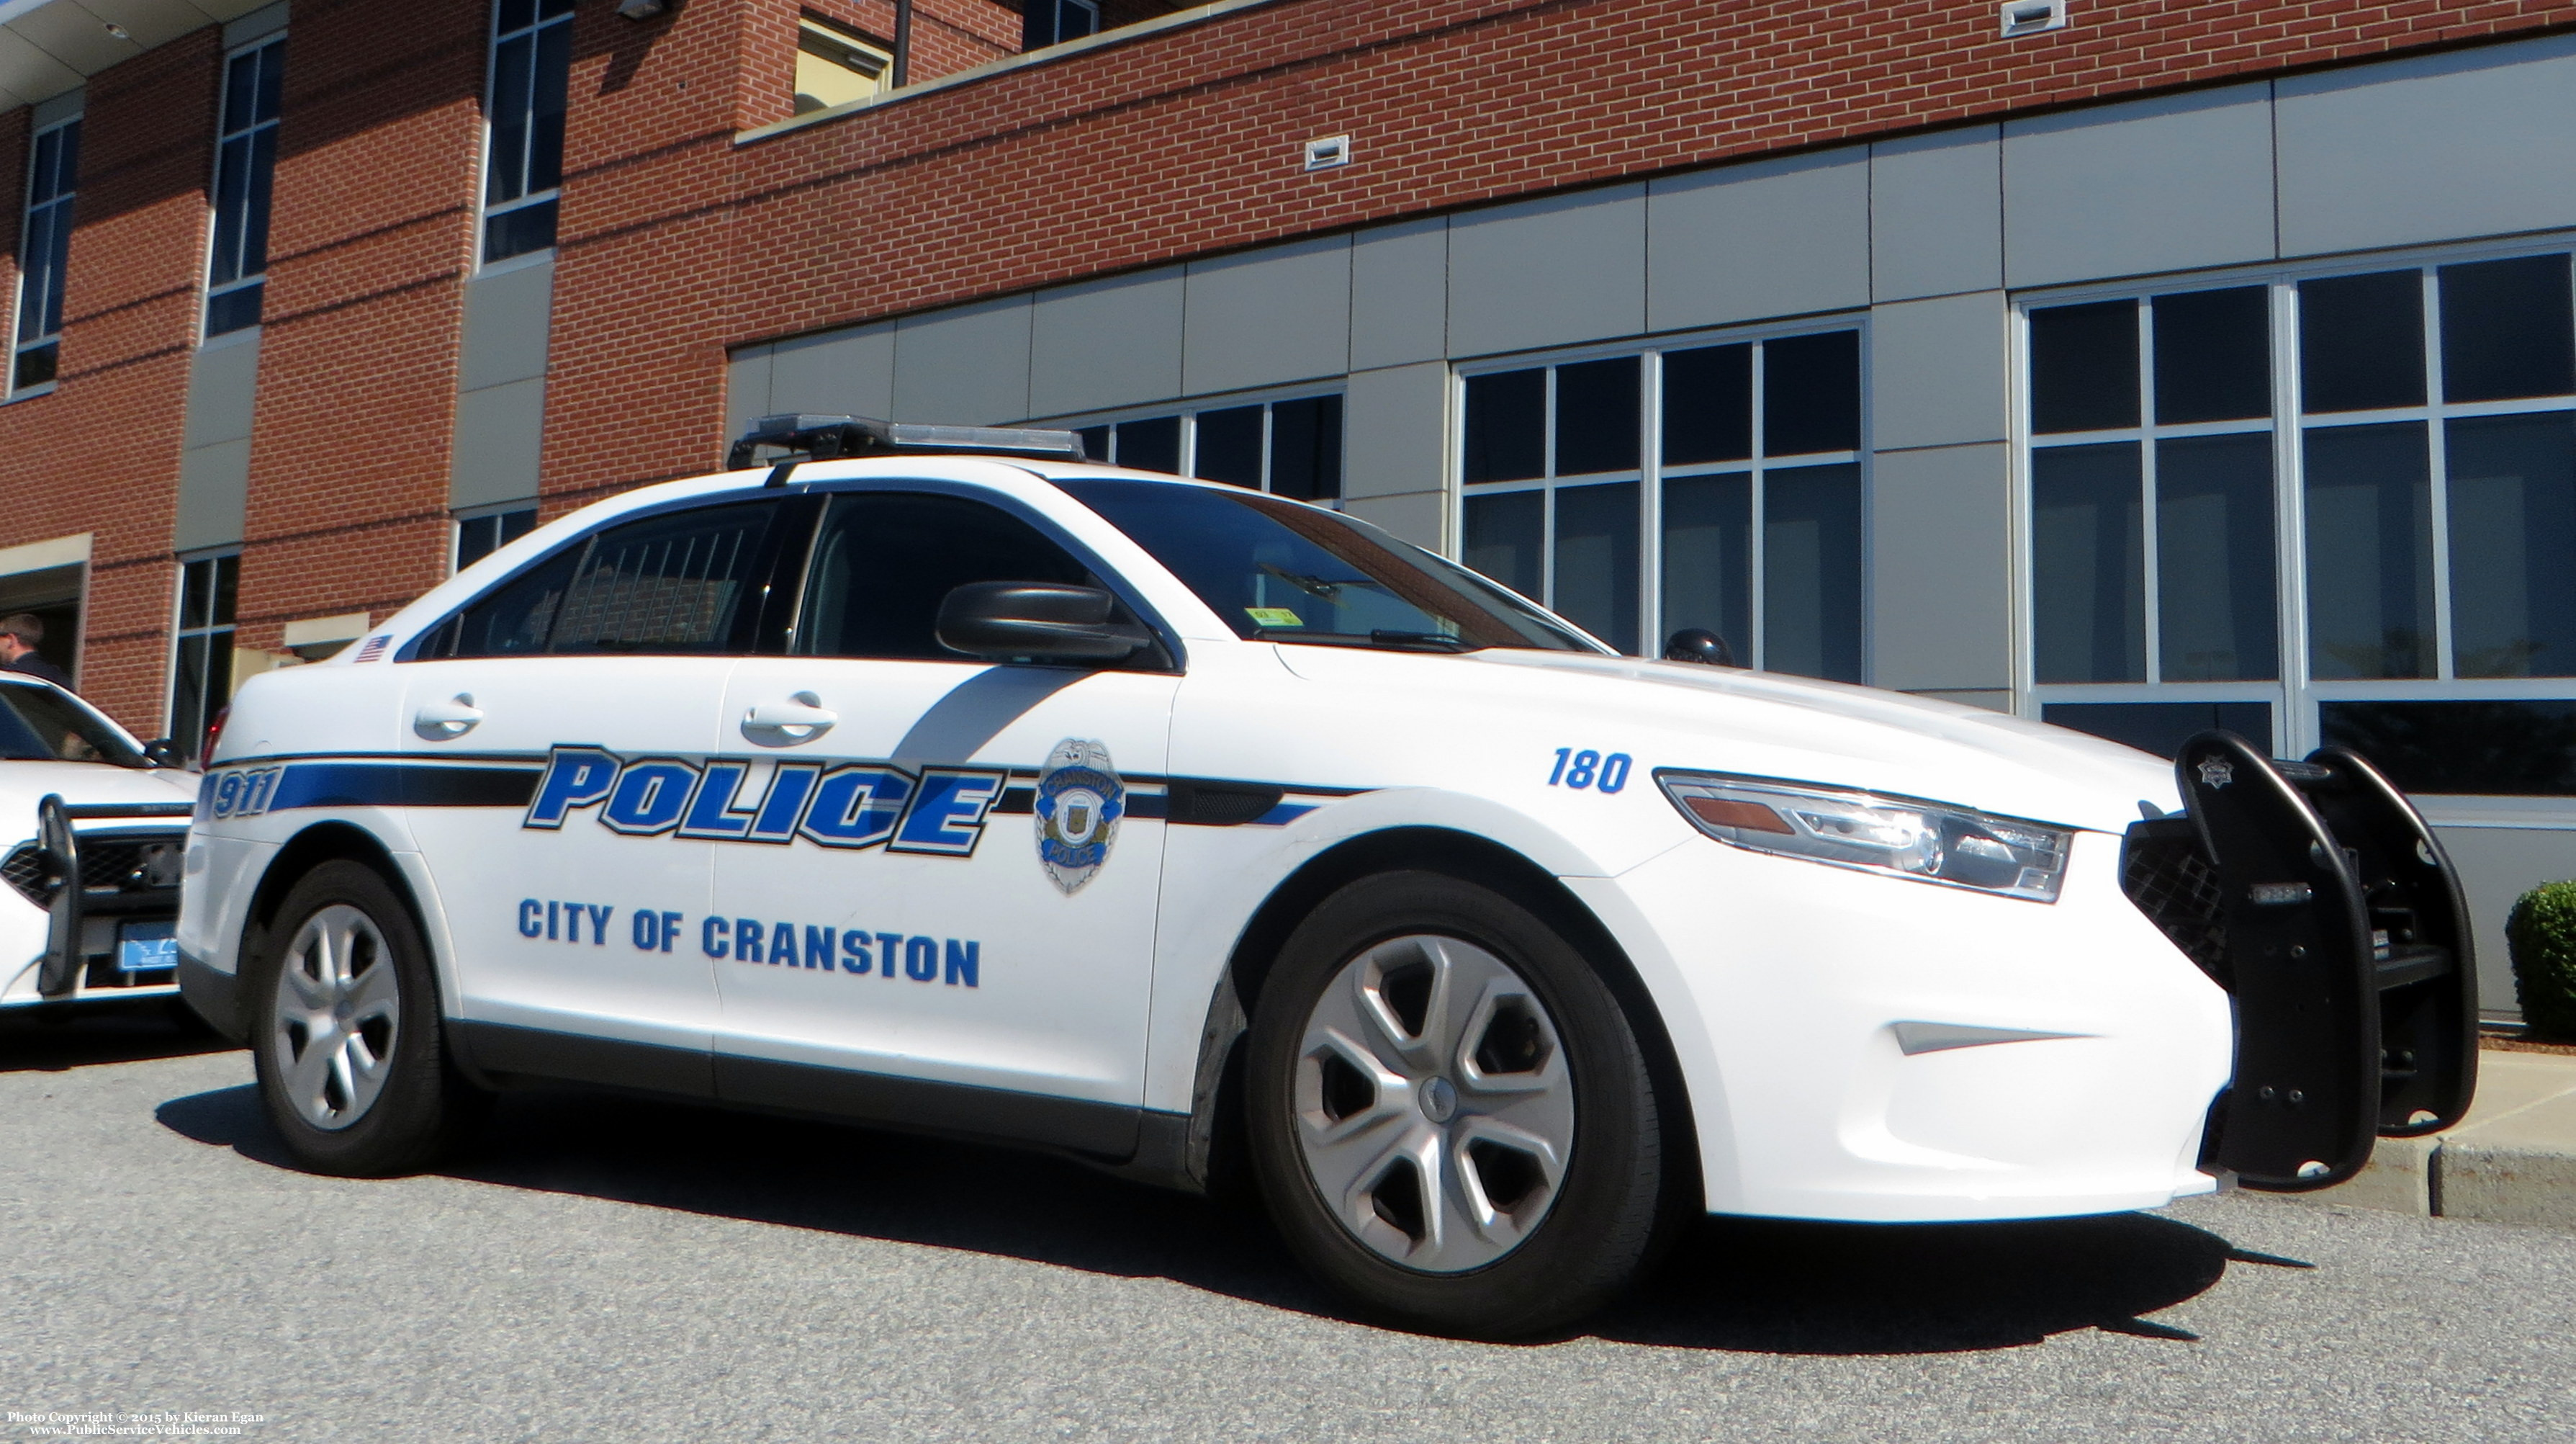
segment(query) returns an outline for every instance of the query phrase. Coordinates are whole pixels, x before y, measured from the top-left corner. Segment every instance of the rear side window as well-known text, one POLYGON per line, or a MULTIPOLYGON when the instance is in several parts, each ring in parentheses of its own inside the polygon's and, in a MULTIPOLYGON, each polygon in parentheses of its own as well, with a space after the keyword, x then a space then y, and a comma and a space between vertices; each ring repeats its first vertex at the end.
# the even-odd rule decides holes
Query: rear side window
POLYGON ((855 493, 835 497, 817 537, 793 650, 799 654, 856 658, 966 660, 937 642, 934 625, 942 603, 953 588, 978 581, 1029 581, 1098 586, 1099 582, 1084 565, 1025 521, 984 503, 953 496, 895 493, 855 493))
POLYGON ((661 515, 610 528, 564 550, 472 603, 439 628, 417 654, 424 658, 614 653, 679 654, 733 650, 746 621, 746 599, 758 597, 758 582, 779 507, 764 499, 661 515))

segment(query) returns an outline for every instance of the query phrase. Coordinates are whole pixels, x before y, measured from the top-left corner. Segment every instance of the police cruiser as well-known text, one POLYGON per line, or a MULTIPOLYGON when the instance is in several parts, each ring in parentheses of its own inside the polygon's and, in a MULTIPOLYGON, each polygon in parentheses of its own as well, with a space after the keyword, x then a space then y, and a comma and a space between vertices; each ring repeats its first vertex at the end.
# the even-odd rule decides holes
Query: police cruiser
POLYGON ((0 1010, 35 1009, 58 1015, 70 1009, 159 998, 178 1008, 176 924, 184 840, 194 779, 172 766, 166 742, 143 744, 63 687, 28 676, 0 672, 0 820, 0 853, 0 1010))
POLYGON ((2196 737, 2175 766, 2087 736, 1955 705, 1720 666, 1629 657, 1473 573, 1335 512, 1225 486, 1084 464, 1077 437, 781 416, 757 424, 724 474, 645 487, 557 520, 457 575, 328 664, 260 675, 241 691, 196 801, 179 938, 187 997, 253 1051, 269 1116, 306 1166, 351 1175, 421 1168, 503 1087, 554 1079, 1035 1146, 1183 1189, 1246 1176, 1302 1260, 1369 1312, 1419 1328, 1500 1337, 1560 1326, 1609 1298, 1695 1213, 1874 1221, 2012 1219, 2147 1208, 2232 1183, 2297 1190, 2349 1178, 2380 1136, 2440 1129, 2468 1105, 2475 1012, 2461 898, 2440 846, 2405 800, 2349 752, 2277 763, 2228 733, 2196 737))

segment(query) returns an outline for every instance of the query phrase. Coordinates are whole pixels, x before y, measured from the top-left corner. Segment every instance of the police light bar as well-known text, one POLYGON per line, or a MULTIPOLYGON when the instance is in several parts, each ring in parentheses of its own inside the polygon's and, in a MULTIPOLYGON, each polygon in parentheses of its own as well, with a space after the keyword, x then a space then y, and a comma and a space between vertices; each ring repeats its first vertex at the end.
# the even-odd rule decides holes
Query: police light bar
POLYGON ((996 454, 1078 462, 1086 459, 1082 440, 1075 432, 1049 429, 973 427, 901 423, 841 415, 782 414, 757 418, 730 450, 728 466, 736 470, 753 466, 759 449, 768 447, 784 454, 777 461, 822 460, 882 455, 958 453, 996 454))

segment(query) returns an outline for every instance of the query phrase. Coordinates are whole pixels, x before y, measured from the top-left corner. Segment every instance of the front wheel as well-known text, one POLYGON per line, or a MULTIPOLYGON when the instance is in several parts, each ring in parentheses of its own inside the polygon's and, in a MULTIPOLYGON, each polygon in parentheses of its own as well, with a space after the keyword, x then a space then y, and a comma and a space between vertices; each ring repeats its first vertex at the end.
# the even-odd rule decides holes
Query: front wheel
POLYGON ((1259 1185, 1284 1236, 1309 1267, 1371 1312, 1413 1327, 1475 1337, 1513 1337, 1545 1331, 1588 1314, 1627 1285, 1655 1242, 1664 1180, 1656 1100, 1641 1051, 1618 1003, 1584 955, 1535 916, 1488 889, 1440 874, 1399 872, 1360 880, 1325 900, 1291 936, 1261 990, 1250 1037, 1247 1129, 1259 1185))
POLYGON ((415 1171, 432 1161, 470 1121, 481 1099, 445 1063, 438 1000, 425 945, 408 908, 381 875, 360 863, 336 859, 314 868, 292 887, 244 981, 257 1012, 251 1041, 258 1084, 269 1116, 298 1162, 316 1171, 349 1176, 381 1176, 415 1171))

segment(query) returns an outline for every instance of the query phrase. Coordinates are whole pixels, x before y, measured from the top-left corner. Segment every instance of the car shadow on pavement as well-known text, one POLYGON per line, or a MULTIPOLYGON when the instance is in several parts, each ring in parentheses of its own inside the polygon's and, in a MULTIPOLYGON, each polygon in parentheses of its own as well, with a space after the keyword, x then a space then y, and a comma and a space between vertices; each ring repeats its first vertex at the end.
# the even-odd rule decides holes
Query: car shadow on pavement
POLYGON ((149 999, 131 1003, 87 1004, 57 1012, 47 1008, 13 1008, 0 1015, 0 1072, 61 1072, 83 1067, 198 1055, 237 1048, 191 1018, 182 1021, 174 1011, 175 999, 149 999))
MULTIPOLYGON (((1160 1278, 1277 1308, 1340 1320, 1352 1317, 1298 1267, 1255 1211, 1131 1183, 1062 1160, 1003 1149, 673 1103, 570 1093, 505 1095, 475 1148, 442 1174, 475 1182, 1021 1259, 1116 1276, 1160 1278)), ((2091 1327, 2185 1342, 2193 1335, 2143 1318, 2208 1290, 2234 1261, 2290 1263, 2239 1253, 2215 1233, 2148 1214, 2005 1224, 1845 1225, 1714 1219, 1696 1227, 1645 1288, 1566 1335, 1665 1347, 1796 1354, 1906 1354, 2006 1349, 2091 1327)), ((169 1100, 155 1114, 173 1132, 271 1166, 294 1167, 262 1115, 255 1089, 245 1085, 169 1100)))

